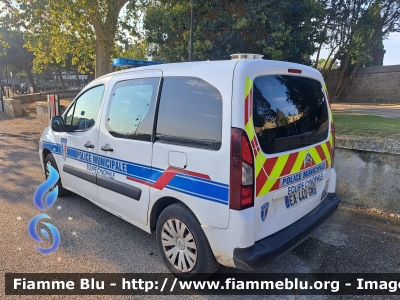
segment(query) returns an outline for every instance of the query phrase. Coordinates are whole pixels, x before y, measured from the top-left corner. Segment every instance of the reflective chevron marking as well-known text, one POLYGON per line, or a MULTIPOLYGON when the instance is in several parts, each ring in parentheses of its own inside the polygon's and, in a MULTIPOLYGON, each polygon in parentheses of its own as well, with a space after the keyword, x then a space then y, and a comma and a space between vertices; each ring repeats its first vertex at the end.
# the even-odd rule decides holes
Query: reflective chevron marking
MULTIPOLYGON (((247 75, 245 86, 245 119, 245 124, 244 128, 250 140, 254 157, 255 165, 255 174, 256 196, 261 196, 269 192, 280 188, 280 178, 286 176, 297 173, 304 170, 307 170, 326 161, 325 168, 331 167, 333 140, 332 129, 330 132, 329 140, 318 145, 301 151, 283 155, 279 155, 275 157, 266 157, 260 148, 256 135, 252 117, 253 102, 252 93, 253 82, 247 75), (305 166, 304 161, 308 151, 312 158, 312 163, 305 166)), ((333 121, 331 108, 329 110, 330 120, 333 121)), ((331 130, 333 127, 333 123, 331 123, 331 130)))

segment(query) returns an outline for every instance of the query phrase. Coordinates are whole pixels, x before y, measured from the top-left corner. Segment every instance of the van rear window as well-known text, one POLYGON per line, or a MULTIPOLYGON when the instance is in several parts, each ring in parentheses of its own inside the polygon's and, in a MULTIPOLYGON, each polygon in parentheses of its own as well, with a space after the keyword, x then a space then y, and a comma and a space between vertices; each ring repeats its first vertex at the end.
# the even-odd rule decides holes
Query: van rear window
POLYGON ((264 153, 271 154, 287 151, 309 146, 324 141, 328 136, 329 123, 327 102, 324 94, 322 85, 319 81, 309 78, 297 76, 279 75, 272 76, 262 76, 255 79, 253 89, 253 122, 260 146, 264 153))

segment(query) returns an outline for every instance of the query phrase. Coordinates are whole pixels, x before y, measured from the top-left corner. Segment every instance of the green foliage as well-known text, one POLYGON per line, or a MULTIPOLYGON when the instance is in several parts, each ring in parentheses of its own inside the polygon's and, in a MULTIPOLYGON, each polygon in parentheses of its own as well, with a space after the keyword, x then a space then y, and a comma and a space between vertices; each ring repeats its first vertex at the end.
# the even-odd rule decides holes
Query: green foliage
MULTIPOLYGON (((315 51, 314 42, 319 39, 316 22, 321 11, 319 5, 310 0, 290 0, 286 1, 272 0, 251 1, 215 0, 197 0, 194 7, 195 19, 194 34, 195 38, 194 47, 194 54, 195 60, 206 60, 229 59, 232 53, 262 53, 266 59, 284 60, 308 64, 310 63, 310 55, 315 51)), ((145 9, 144 28, 146 41, 157 45, 155 54, 158 59, 170 62, 183 61, 188 60, 190 31, 190 1, 183 1, 179 0, 169 1, 162 0, 150 3, 145 9)))
POLYGON ((82 25, 78 32, 76 24, 84 24, 84 16, 65 16, 71 12, 71 5, 66 5, 66 1, 49 1, 51 0, 39 1, 18 0, 8 6, 7 13, 4 19, 10 19, 3 22, 3 26, 10 30, 21 30, 25 41, 24 47, 34 54, 33 68, 36 72, 41 73, 49 67, 56 69, 74 69, 84 73, 93 72, 94 52, 94 36, 92 30, 82 25))
MULTIPOLYGON (((400 32, 400 0, 318 0, 326 9, 322 29, 323 34, 326 36, 326 40, 319 44, 319 49, 325 47, 329 49, 330 53, 328 59, 327 74, 332 69, 337 61, 340 61, 340 67, 341 71, 337 81, 335 90, 332 94, 334 101, 338 99, 353 79, 356 71, 359 66, 369 66, 372 64, 373 50, 378 48, 383 49, 382 40, 389 32, 400 32)), ((317 66, 317 61, 314 66, 317 66)))
MULTIPOLYGON (((23 33, 19 31, 11 31, 6 29, 3 22, 5 20, 4 18, 0 20, 0 43, 1 49, 6 48, 7 50, 7 54, 0 56, 0 67, 12 67, 8 70, 15 70, 19 73, 15 74, 20 78, 25 78, 25 73, 28 78, 34 90, 37 91, 37 88, 33 78, 32 72, 32 68, 34 59, 34 54, 24 47, 25 42, 23 38, 23 33)), ((6 19, 7 22, 10 21, 6 19)))
MULTIPOLYGON (((328 68, 329 65, 330 67, 332 60, 332 58, 328 58, 328 60, 324 59, 326 58, 322 58, 318 60, 317 70, 323 70, 328 68)), ((338 69, 339 67, 338 63, 336 60, 332 65, 332 69, 338 69)))
POLYGON ((119 45, 120 46, 116 45, 113 52, 113 57, 117 58, 118 57, 129 58, 134 59, 147 60, 147 51, 149 46, 148 45, 145 41, 133 41, 129 38, 130 39, 123 39, 121 40, 125 43, 121 44, 119 40, 119 45))
POLYGON ((15 0, 14 12, 16 17, 19 21, 19 25, 24 27, 29 41, 27 47, 35 53, 35 67, 40 72, 47 67, 73 69, 86 73, 96 71, 96 75, 100 76, 111 71, 110 64, 115 42, 116 34, 119 28, 118 17, 121 9, 130 0, 81 0, 77 1, 63 0, 15 0))
POLYGON ((0 58, 0 64, 2 67, 6 66, 11 66, 15 69, 19 71, 23 71, 26 66, 32 68, 34 58, 33 54, 23 47, 25 43, 22 33, 17 31, 8 31, 3 28, 0 31, 1 52, 3 52, 3 47, 7 49, 7 54, 3 54, 0 58))

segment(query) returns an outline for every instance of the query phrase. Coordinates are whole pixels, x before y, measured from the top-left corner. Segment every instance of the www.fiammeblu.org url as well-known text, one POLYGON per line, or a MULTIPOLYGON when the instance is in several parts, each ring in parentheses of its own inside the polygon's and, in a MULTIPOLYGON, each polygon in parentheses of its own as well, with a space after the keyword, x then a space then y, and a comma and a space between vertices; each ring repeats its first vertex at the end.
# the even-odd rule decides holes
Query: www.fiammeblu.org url
MULTIPOLYGON (((339 292, 340 288, 340 281, 315 281, 311 282, 306 280, 300 280, 297 278, 291 279, 285 278, 284 280, 272 281, 263 281, 235 280, 235 278, 228 278, 223 281, 181 281, 175 278, 169 289, 166 287, 168 279, 165 278, 160 288, 158 281, 148 281, 140 279, 133 279, 129 281, 122 278, 122 289, 125 290, 143 290, 147 292, 154 289, 163 292, 168 290, 171 292, 178 290, 230 290, 228 291, 237 290, 271 290, 269 291, 278 290, 317 290, 335 293, 339 292)), ((394 293, 400 290, 400 281, 377 281, 365 280, 362 278, 357 278, 357 283, 353 286, 358 290, 380 290, 394 293)), ((347 287, 351 287, 352 283, 346 282, 342 284, 347 287)))

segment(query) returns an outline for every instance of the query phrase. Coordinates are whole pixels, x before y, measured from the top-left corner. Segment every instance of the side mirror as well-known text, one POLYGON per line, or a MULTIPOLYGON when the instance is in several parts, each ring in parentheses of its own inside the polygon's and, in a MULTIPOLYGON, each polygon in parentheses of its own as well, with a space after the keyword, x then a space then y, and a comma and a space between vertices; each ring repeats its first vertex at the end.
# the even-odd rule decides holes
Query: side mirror
POLYGON ((60 116, 53 116, 51 120, 51 129, 56 132, 64 132, 65 130, 65 126, 63 118, 60 116))

